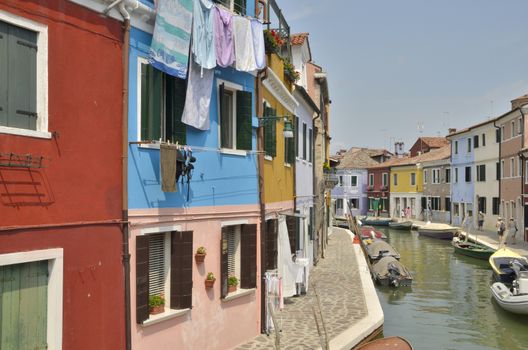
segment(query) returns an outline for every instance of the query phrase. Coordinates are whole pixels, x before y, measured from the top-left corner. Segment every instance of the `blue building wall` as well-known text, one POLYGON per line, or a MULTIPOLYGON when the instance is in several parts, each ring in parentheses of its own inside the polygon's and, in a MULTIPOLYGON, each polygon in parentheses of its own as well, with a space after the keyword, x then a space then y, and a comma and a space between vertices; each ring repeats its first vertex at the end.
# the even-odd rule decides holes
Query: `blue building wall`
POLYGON ((453 224, 460 225, 465 216, 467 216, 468 210, 472 210, 472 215, 476 216, 474 200, 474 183, 476 180, 476 172, 474 164, 474 151, 473 144, 471 144, 471 149, 468 153, 468 139, 473 140, 473 134, 469 133, 463 133, 465 134, 456 135, 451 138, 451 174, 452 178, 451 185, 451 201, 454 209, 455 204, 459 203, 459 215, 452 211, 452 220, 453 224), (471 170, 471 181, 466 183, 465 176, 465 168, 469 166, 471 170), (455 168, 458 168, 458 181, 455 181, 455 168), (455 142, 458 141, 458 153, 455 155, 455 142), (460 203, 464 203, 463 208, 460 203))
MULTIPOLYGON (((180 180, 177 192, 171 193, 161 191, 159 156, 159 149, 150 149, 133 144, 129 146, 128 173, 129 209, 197 207, 208 206, 257 204, 259 199, 258 184, 257 155, 251 151, 245 156, 219 153, 217 78, 243 86, 243 91, 250 91, 253 95, 253 150, 256 150, 256 128, 258 124, 255 111, 255 78, 251 74, 237 71, 231 68, 217 68, 215 72, 215 81, 213 87, 210 109, 210 130, 203 131, 187 126, 186 140, 188 145, 195 148, 192 153, 196 158, 194 174, 190 184, 190 194, 187 202, 187 183, 182 185, 180 180)), ((152 35, 132 27, 130 36, 129 95, 129 122, 128 129, 129 141, 138 141, 138 57, 147 58, 152 35)), ((254 5, 248 2, 249 12, 254 10, 254 5)))
POLYGON ((337 169, 336 174, 338 177, 342 175, 344 184, 340 183, 333 188, 331 193, 332 199, 343 199, 343 211, 336 211, 336 215, 341 216, 350 213, 349 209, 345 203, 351 199, 357 199, 358 203, 358 207, 352 209, 352 215, 366 215, 368 211, 368 201, 366 189, 368 184, 368 171, 365 169, 337 169), (352 176, 357 176, 357 186, 350 186, 352 176))

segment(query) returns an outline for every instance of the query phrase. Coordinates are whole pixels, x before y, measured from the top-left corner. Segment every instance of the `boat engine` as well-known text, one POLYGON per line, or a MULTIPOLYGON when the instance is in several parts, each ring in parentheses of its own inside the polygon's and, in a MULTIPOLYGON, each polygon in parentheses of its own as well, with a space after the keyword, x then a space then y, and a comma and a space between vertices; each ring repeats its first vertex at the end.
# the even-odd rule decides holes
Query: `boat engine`
POLYGON ((526 271, 525 266, 520 262, 516 260, 510 262, 510 267, 514 270, 516 277, 512 284, 512 294, 517 295, 528 294, 528 271, 526 271))
POLYGON ((392 263, 390 263, 387 265, 387 269, 389 273, 389 278, 390 284, 397 288, 398 286, 399 288, 400 278, 400 272, 398 268, 392 263))

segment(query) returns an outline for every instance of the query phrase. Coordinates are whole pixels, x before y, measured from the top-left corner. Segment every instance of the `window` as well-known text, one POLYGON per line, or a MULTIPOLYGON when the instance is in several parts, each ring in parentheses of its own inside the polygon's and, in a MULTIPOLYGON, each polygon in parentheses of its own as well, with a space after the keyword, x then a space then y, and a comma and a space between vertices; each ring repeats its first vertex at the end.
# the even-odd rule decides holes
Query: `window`
POLYGON ((149 298, 156 296, 162 296, 165 300, 165 314, 175 313, 173 310, 190 309, 192 305, 193 231, 165 231, 165 228, 142 229, 142 235, 136 236, 136 313, 137 323, 142 324, 157 316, 149 316, 149 298))
POLYGON ((398 186, 398 178, 397 174, 393 174, 393 184, 394 186, 398 186))
POLYGON ((295 135, 295 151, 296 157, 299 157, 299 141, 301 138, 299 134, 300 131, 299 126, 299 117, 295 117, 294 133, 295 135))
POLYGON ((435 184, 439 184, 440 182, 440 169, 433 169, 432 172, 432 183, 435 184))
POLYGON ((500 162, 496 162, 496 180, 500 180, 501 176, 501 164, 500 162))
POLYGON ((459 216, 460 211, 459 210, 459 205, 458 203, 454 203, 453 206, 453 215, 455 216, 459 216))
POLYGON ((515 137, 515 121, 513 121, 515 120, 511 121, 511 138, 515 137))
POLYGON ((518 134, 522 134, 523 130, 523 127, 522 118, 519 118, 518 121, 518 134))
POLYGON ((389 177, 388 179, 389 174, 387 173, 383 173, 382 176, 382 186, 387 187, 388 187, 388 183, 389 177))
POLYGON ((451 202, 450 197, 445 197, 445 206, 444 210, 448 212, 451 212, 451 202))
POLYGON ((343 209, 343 199, 339 198, 340 199, 336 199, 336 209, 343 209))
MULTIPOLYGON (((221 250, 221 297, 225 299, 228 295, 228 278, 233 276, 237 278, 241 289, 251 289, 256 288, 257 256, 256 224, 242 224, 240 225, 223 225, 222 229, 221 250)), ((286 217, 288 218, 297 219, 296 217, 286 217)))
POLYGON ((455 168, 455 178, 454 182, 457 183, 458 183, 458 168, 455 168))
POLYGON ((451 184, 451 170, 450 168, 446 168, 445 171, 445 183, 449 184, 450 182, 451 184))
POLYGON ((471 182, 471 167, 467 166, 469 167, 465 167, 465 181, 467 182, 471 182))
POLYGON ((303 137, 302 135, 303 143, 303 155, 302 157, 305 161, 307 158, 307 127, 306 123, 303 123, 303 137))
POLYGON ((498 128, 496 130, 496 143, 502 142, 501 141, 501 130, 502 129, 498 128))
POLYGON ((357 176, 354 175, 350 177, 351 181, 351 186, 353 187, 357 187, 357 176))
MULTIPOLYGON (((266 247, 265 266, 266 270, 273 270, 277 269, 278 251, 278 219, 269 219, 271 220, 266 220, 265 224, 266 236, 265 234, 266 247)), ((311 215, 313 215, 313 209, 311 206, 310 211, 311 215)))
MULTIPOLYGON (((276 120, 269 120, 264 123, 264 148, 266 156, 271 157, 276 157, 276 120)), ((266 102, 264 104, 264 111, 263 116, 266 117, 272 116, 276 116, 276 110, 268 106, 266 102)))
POLYGON ((218 3, 224 6, 230 10, 237 13, 244 15, 246 14, 246 8, 247 10, 246 1, 248 0, 214 0, 214 2, 218 3))
POLYGON ((478 148, 479 146, 479 135, 475 135, 473 138, 474 148, 478 148))
POLYGON ((483 165, 477 165, 476 168, 477 177, 477 181, 481 182, 486 181, 486 168, 485 164, 481 164, 483 165))
POLYGON ((5 133, 46 138, 50 139, 51 135, 48 131, 48 67, 47 26, 14 15, 0 13, 0 77, 0 129, 0 133, 5 133))
POLYGON ((495 215, 499 215, 499 198, 497 197, 493 197, 492 200, 492 214, 495 215))
POLYGON ((505 161, 503 160, 502 159, 500 164, 501 166, 500 172, 501 176, 501 178, 504 177, 505 173, 505 161))
POLYGON ((293 137, 291 138, 284 138, 284 157, 285 163, 292 165, 294 164, 295 160, 295 138, 293 137))
POLYGON ((440 209, 440 198, 438 197, 431 197, 430 200, 430 209, 432 210, 439 211, 440 209))
POLYGON ((520 157, 518 155, 517 160, 517 176, 522 177, 522 161, 520 157))
POLYGON ((467 152, 470 153, 471 151, 471 138, 468 138, 467 141, 467 152))
POLYGON ((350 209, 360 209, 359 206, 359 199, 357 198, 351 198, 350 200, 349 198, 349 203, 350 209))
POLYGON ((159 140, 166 140, 173 143, 186 144, 186 125, 181 120, 185 102, 186 88, 186 81, 166 74, 158 70, 149 64, 141 60, 141 83, 140 92, 141 96, 140 105, 141 116, 140 127, 140 140, 144 141, 159 140))
POLYGON ((504 141, 506 138, 505 127, 503 124, 501 127, 501 132, 502 140, 504 141))
POLYGON ((416 184, 416 173, 411 173, 410 176, 410 184, 411 186, 415 186, 416 184))
MULTIPOLYGON (((240 86, 225 82, 221 82, 218 87, 219 94, 220 128, 220 147, 227 149, 248 150, 252 150, 252 93, 247 91, 242 91, 240 86)), ((275 132, 275 121, 267 120, 264 124, 265 139, 266 133, 275 132)), ((265 102, 264 111, 264 116, 276 116, 276 111, 268 107, 265 102)), ((269 137, 276 137, 276 132, 271 135, 267 135, 269 137)), ((276 156, 276 149, 273 155, 276 156)))
POLYGON ((308 146, 309 146, 308 152, 309 156, 308 159, 310 163, 313 162, 313 131, 314 130, 310 129, 308 130, 309 138, 308 146))
POLYGON ((338 178, 339 182, 338 181, 338 186, 344 186, 343 176, 341 174, 338 178))
POLYGON ((458 154, 458 141, 454 141, 454 154, 458 154))
POLYGON ((374 185, 374 174, 369 174, 369 186, 373 187, 374 185))
POLYGON ((423 173, 423 183, 426 184, 427 184, 428 170, 424 170, 423 173))
POLYGON ((63 301, 63 248, 20 252, 5 254, 0 254, 0 306, 2 310, 0 314, 0 345, 8 349, 58 349, 62 347, 63 301), (23 344, 18 343, 19 339, 23 339, 23 344))
POLYGON ((482 213, 486 213, 486 197, 479 197, 478 200, 478 210, 482 212, 482 213))
POLYGON ((510 159, 510 177, 514 177, 515 171, 514 166, 515 168, 515 161, 513 157, 511 158, 510 159))
POLYGON ((482 136, 482 147, 485 147, 486 145, 486 134, 483 133, 482 136))

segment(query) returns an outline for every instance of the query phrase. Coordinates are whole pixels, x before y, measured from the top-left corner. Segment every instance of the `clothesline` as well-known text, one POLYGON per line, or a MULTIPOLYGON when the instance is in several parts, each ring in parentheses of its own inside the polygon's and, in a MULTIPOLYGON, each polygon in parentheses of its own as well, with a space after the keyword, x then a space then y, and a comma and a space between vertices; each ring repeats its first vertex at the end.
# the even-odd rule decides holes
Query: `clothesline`
MULTIPOLYGON (((190 149, 193 151, 218 152, 216 153, 228 154, 229 150, 218 148, 198 146, 186 145, 181 145, 164 141, 158 141, 152 140, 154 141, 130 141, 129 144, 132 145, 157 145, 166 144, 170 146, 173 146, 179 149, 190 149)), ((265 154, 265 151, 249 150, 243 150, 248 154, 265 154)))

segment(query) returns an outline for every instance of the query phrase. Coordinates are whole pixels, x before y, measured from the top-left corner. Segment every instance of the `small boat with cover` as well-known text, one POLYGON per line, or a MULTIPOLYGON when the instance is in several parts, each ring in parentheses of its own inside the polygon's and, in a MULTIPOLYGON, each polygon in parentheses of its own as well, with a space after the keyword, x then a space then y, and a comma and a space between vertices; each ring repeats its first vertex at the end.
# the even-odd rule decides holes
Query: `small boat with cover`
POLYGON ((366 225, 385 226, 389 226, 389 223, 393 221, 392 220, 391 218, 381 217, 364 217, 360 219, 362 225, 366 225))
POLYGON ((515 260, 510 263, 510 266, 514 272, 515 276, 511 288, 508 288, 503 282, 496 282, 490 287, 493 297, 499 306, 500 306, 507 311, 518 314, 528 314, 528 271, 525 270, 526 266, 522 265, 520 262, 515 260))
POLYGON ((424 225, 418 226, 418 231, 419 235, 439 239, 452 239, 458 231, 458 227, 453 227, 447 224, 433 223, 428 222, 424 225))
POLYGON ((412 283, 412 275, 402 263, 395 258, 391 256, 385 256, 379 260, 375 261, 372 267, 372 274, 375 280, 380 284, 384 286, 391 286, 395 287, 404 286, 410 286, 412 283))
POLYGON ((528 259, 524 257, 510 249, 504 247, 499 249, 493 254, 489 257, 489 262, 493 270, 493 275, 494 279, 498 282, 507 283, 512 283, 515 278, 515 272, 512 267, 511 263, 515 261, 519 262, 520 265, 524 266, 524 270, 528 270, 528 259))
POLYGON ((361 226, 360 230, 361 232, 361 238, 363 239, 367 239, 371 238, 372 239, 376 239, 387 240, 387 236, 383 233, 377 230, 376 230, 371 226, 361 226))
POLYGON ((390 337, 379 339, 372 341, 355 348, 355 350, 383 350, 387 349, 394 350, 413 350, 412 345, 405 339, 401 337, 397 336, 390 337))
POLYGON ((399 221, 395 222, 389 222, 389 227, 393 229, 400 230, 411 230, 413 223, 412 221, 399 221))
POLYGON ((386 256, 391 256, 398 260, 400 259, 400 255, 398 251, 388 243, 382 240, 375 240, 366 247, 370 260, 373 261, 378 260, 386 256))

